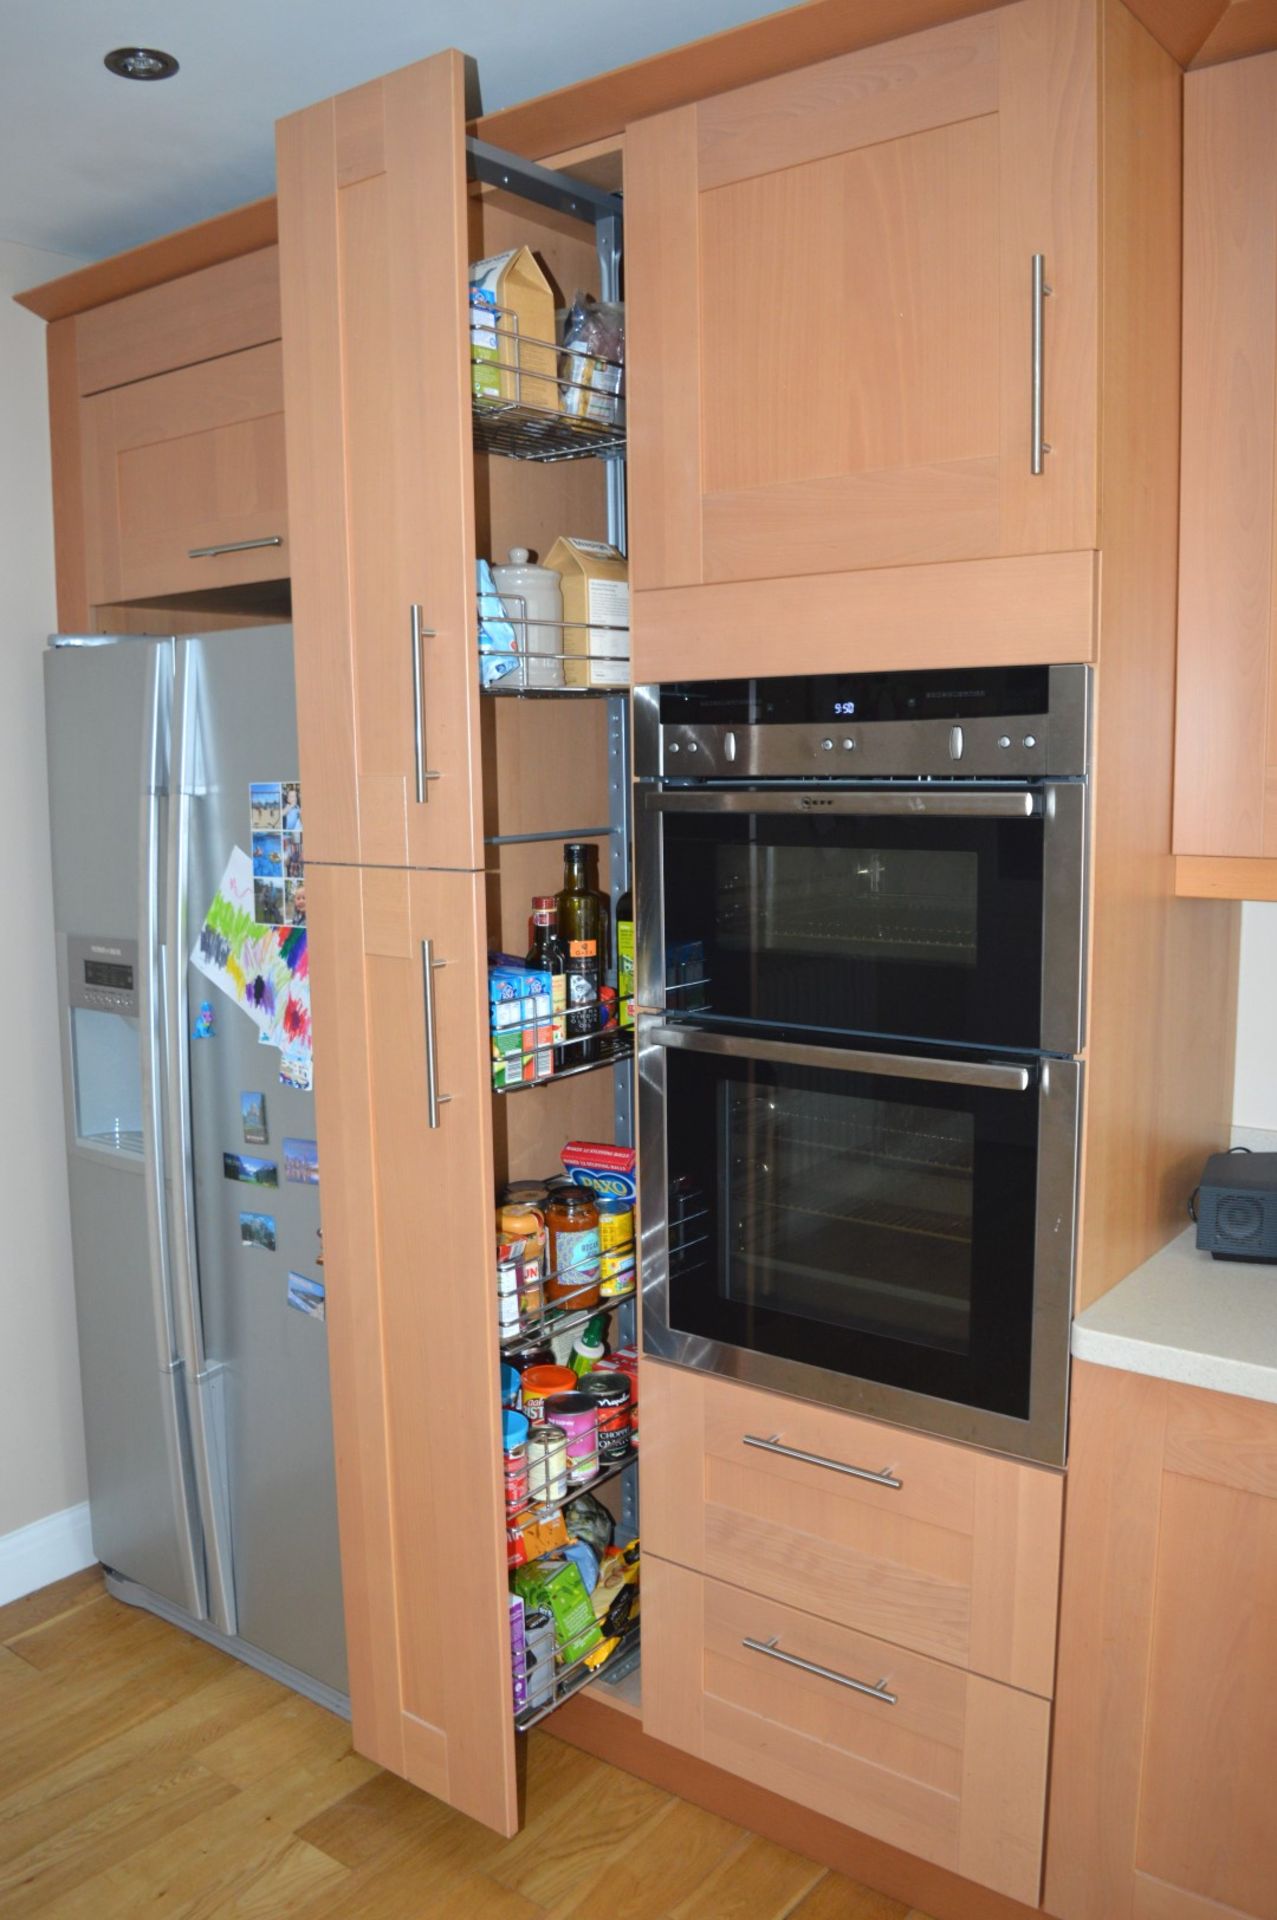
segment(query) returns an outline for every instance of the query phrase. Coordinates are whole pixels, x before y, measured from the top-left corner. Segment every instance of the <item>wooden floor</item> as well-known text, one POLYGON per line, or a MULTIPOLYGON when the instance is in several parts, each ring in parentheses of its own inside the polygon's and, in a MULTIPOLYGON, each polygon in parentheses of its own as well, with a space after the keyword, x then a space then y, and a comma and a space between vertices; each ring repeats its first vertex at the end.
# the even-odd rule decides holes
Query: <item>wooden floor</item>
POLYGON ((37 1915, 82 1920, 175 1916, 264 1920, 685 1920, 926 1920, 918 1914, 538 1732, 530 1735, 527 1824, 514 1840, 503 1840, 354 1755, 345 1723, 189 1636, 109 1598, 95 1569, 0 1610, 0 1913, 8 1920, 37 1915))

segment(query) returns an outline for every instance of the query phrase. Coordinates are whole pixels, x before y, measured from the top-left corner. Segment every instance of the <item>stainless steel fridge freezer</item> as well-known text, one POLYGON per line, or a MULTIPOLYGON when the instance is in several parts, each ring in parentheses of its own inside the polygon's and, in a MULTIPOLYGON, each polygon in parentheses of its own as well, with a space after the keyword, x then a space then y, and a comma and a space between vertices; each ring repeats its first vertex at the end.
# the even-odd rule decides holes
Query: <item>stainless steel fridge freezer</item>
MULTIPOLYGON (((72 1235, 94 1547, 114 1592, 186 1626, 339 1711, 348 1711, 325 1321, 314 1312, 323 1280, 319 1185, 310 1183, 304 1147, 285 1160, 284 1141, 314 1142, 313 1093, 281 1081, 281 1057, 246 1011, 191 964, 190 955, 234 848, 254 858, 250 787, 297 781, 292 632, 280 626, 179 638, 54 636, 45 655, 54 892, 72 1235), (256 1178, 229 1178, 225 1154, 268 1163, 256 1178), (244 1227, 240 1215, 267 1215, 273 1228, 244 1227)), ((275 832, 282 864, 304 855, 304 791, 288 842, 275 832)), ((290 890, 289 912, 304 915, 304 874, 290 890)), ((283 878, 258 898, 284 899, 283 878)), ((264 872, 276 851, 258 840, 264 872)))

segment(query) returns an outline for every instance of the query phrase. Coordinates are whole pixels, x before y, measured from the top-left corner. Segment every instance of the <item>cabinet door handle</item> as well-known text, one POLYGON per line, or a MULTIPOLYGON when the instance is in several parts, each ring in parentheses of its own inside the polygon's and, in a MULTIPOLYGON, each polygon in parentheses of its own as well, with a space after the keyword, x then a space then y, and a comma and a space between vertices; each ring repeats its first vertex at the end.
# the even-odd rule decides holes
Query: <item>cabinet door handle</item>
POLYGON ((423 609, 418 603, 411 607, 412 678, 413 690, 415 785, 416 800, 420 805, 428 800, 428 783, 441 777, 439 772, 426 768, 425 718, 424 708, 422 640, 435 637, 435 630, 426 628, 423 623, 423 609))
POLYGON ((1032 256, 1031 345, 1031 473, 1037 477, 1044 473, 1044 456, 1052 450, 1044 435, 1044 301, 1054 291, 1045 279, 1045 255, 1038 253, 1032 256))
POLYGON ((282 536, 272 535, 247 540, 210 545, 188 550, 188 558, 194 559, 198 558, 213 557, 265 548, 282 546, 283 542, 282 536))
POLYGON ((888 1689, 886 1676, 873 1684, 843 1674, 780 1649, 777 1636, 765 1641, 746 1638, 740 1643, 745 1649, 761 1654, 890 1706, 897 1705, 897 1695, 888 1689))
POLYGON ((439 1108, 450 1101, 451 1095, 438 1093, 437 1053, 433 972, 448 963, 433 958, 433 941, 425 938, 422 942, 423 996, 425 1030, 427 1107, 429 1128, 436 1129, 440 1126, 439 1108))
POLYGON ((766 1438, 747 1434, 742 1436, 743 1444, 874 1484, 899 1491, 904 1483, 888 1469, 875 1471, 783 1445, 778 1434, 766 1438))

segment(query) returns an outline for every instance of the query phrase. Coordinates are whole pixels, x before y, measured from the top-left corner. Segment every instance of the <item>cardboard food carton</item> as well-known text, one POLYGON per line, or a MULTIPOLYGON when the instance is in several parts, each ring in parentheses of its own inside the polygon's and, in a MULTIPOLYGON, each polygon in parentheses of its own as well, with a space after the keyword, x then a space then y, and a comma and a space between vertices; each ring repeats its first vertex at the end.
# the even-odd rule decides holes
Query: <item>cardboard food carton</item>
POLYGON ((530 250, 524 246, 469 265, 472 381, 475 398, 483 405, 518 404, 556 413, 559 409, 554 297, 548 280, 530 250))
POLYGON ((564 661, 564 684, 581 687, 624 687, 630 684, 629 588, 626 559, 615 548, 601 542, 565 537, 559 539, 541 563, 561 574, 564 611, 564 653, 582 658, 564 661), (622 656, 604 659, 586 657, 591 655, 622 656))

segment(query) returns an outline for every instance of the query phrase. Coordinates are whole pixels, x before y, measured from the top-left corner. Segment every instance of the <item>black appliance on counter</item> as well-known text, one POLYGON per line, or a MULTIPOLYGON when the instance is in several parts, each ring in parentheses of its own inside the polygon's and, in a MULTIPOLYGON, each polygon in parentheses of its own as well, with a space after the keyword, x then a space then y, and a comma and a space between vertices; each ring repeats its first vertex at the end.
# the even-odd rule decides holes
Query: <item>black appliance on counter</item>
POLYGON ((1196 1246, 1219 1260, 1277 1263, 1277 1153, 1254 1153, 1236 1150, 1214 1154, 1208 1159, 1191 1210, 1197 1225, 1196 1246))
POLYGON ((1064 1459, 1084 1013, 1089 668, 1067 666, 725 681, 638 687, 635 696, 635 820, 645 1351, 655 1357, 1047 1463, 1064 1459))

